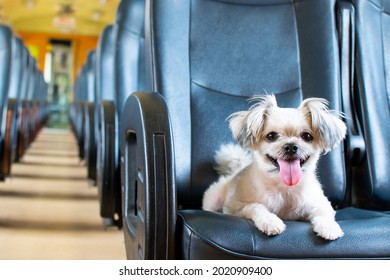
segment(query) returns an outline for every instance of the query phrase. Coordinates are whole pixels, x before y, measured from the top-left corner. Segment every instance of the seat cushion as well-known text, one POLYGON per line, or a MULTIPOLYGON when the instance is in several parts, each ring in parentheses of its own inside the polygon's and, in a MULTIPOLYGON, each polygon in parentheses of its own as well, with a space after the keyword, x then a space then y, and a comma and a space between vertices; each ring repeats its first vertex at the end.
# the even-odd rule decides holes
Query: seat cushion
POLYGON ((286 221, 287 229, 280 235, 269 237, 259 231, 252 221, 245 219, 218 213, 196 210, 183 210, 179 212, 177 226, 177 258, 182 259, 330 259, 390 259, 390 213, 365 210, 354 208, 347 208, 337 211, 336 218, 346 235, 336 241, 327 241, 317 236, 312 230, 310 222, 286 221))

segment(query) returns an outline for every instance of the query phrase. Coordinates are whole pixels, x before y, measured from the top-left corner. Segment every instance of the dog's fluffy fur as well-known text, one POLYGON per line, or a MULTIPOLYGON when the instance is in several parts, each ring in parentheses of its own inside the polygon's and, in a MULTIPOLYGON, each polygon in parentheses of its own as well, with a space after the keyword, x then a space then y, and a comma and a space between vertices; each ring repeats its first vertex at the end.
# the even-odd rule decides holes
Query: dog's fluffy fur
POLYGON ((335 221, 335 212, 323 192, 322 187, 316 176, 316 168, 319 157, 322 152, 327 152, 344 138, 346 133, 346 126, 339 118, 337 113, 328 110, 326 99, 313 98, 305 99, 297 109, 287 108, 279 108, 273 95, 254 98, 255 104, 247 111, 238 112, 229 117, 230 128, 234 137, 241 145, 231 144, 223 145, 215 156, 217 164, 216 168, 221 175, 218 181, 212 184, 205 193, 203 199, 203 209, 210 211, 220 211, 224 213, 251 219, 259 230, 268 235, 274 235, 282 233, 286 227, 282 220, 307 220, 312 223, 314 232, 323 238, 329 240, 334 240, 344 235, 341 228, 335 221))

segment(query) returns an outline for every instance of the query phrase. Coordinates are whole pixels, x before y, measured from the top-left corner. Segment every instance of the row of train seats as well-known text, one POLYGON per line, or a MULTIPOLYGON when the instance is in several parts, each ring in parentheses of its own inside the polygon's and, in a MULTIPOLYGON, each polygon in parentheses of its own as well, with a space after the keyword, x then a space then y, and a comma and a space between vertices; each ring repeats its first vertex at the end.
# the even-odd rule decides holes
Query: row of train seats
POLYGON ((117 12, 115 24, 107 26, 100 36, 96 50, 91 50, 75 82, 74 89, 74 101, 70 114, 71 123, 78 141, 80 158, 85 160, 88 170, 88 178, 92 184, 98 186, 100 203, 100 213, 106 225, 122 227, 122 214, 119 163, 119 142, 118 133, 123 105, 128 95, 136 90, 145 90, 143 53, 144 49, 143 29, 144 21, 144 1, 121 1, 117 12), (129 48, 135 51, 128 52, 129 48))
POLYGON ((43 127, 48 118, 47 89, 47 85, 43 78, 43 74, 38 70, 36 60, 31 55, 21 39, 14 35, 10 27, 5 25, 0 25, 1 62, 0 71, 0 109, 2 110, 0 116, 0 180, 5 180, 5 178, 11 174, 11 164, 20 160, 29 146, 35 138, 40 129, 43 127))
POLYGON ((115 22, 102 32, 97 49, 91 52, 75 83, 75 101, 71 112, 73 127, 79 141, 80 155, 88 162, 89 178, 98 185, 100 197, 100 213, 107 223, 123 228, 128 259, 347 259, 390 259, 390 154, 389 150, 390 128, 389 108, 390 94, 389 26, 390 0, 358 0, 346 1, 328 0, 121 0, 115 22), (286 221, 287 229, 278 236, 268 237, 257 230, 253 223, 241 218, 200 210, 203 192, 218 176, 214 168, 213 154, 221 144, 233 141, 226 119, 234 112, 249 109, 248 98, 268 92, 274 93, 281 107, 297 107, 305 97, 321 97, 328 100, 330 109, 341 111, 349 131, 344 143, 321 157, 317 170, 325 192, 336 211, 336 219, 346 235, 334 241, 326 241, 316 236, 308 221, 286 221))

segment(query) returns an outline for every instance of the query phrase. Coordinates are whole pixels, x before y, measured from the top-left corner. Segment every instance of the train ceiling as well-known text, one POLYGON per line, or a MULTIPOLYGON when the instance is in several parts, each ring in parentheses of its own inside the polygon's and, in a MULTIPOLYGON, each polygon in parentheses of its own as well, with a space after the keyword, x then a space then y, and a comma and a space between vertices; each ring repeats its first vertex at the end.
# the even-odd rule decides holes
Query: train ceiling
POLYGON ((107 25, 114 22, 115 15, 119 0, 0 0, 0 23, 11 25, 15 32, 32 32, 55 33, 65 33, 79 35, 83 35, 98 36, 103 28, 107 25))

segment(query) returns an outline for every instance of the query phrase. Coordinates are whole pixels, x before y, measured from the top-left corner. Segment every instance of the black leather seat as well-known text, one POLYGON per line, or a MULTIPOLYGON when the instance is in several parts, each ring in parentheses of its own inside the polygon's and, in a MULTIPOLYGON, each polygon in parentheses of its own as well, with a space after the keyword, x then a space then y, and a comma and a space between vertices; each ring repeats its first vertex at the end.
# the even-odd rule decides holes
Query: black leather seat
POLYGON ((147 0, 145 39, 148 75, 155 93, 135 92, 128 98, 123 111, 120 130, 125 243, 128 258, 163 259, 167 258, 186 259, 238 259, 353 258, 390 258, 390 216, 386 213, 347 207, 343 209, 347 185, 345 153, 342 145, 322 157, 319 163, 318 172, 326 194, 337 211, 336 218, 345 233, 344 237, 332 242, 322 240, 313 233, 309 223, 297 221, 287 222, 287 230, 278 236, 268 237, 259 232, 251 221, 227 215, 199 210, 203 191, 218 177, 213 168, 213 154, 220 145, 233 140, 225 120, 231 113, 248 108, 248 97, 269 92, 274 93, 280 106, 297 107, 303 98, 314 96, 329 99, 331 109, 342 110, 342 94, 335 1, 305 0, 297 2, 288 0, 207 0, 201 1, 147 0))
POLYGON ((37 63, 34 57, 30 56, 30 65, 29 84, 27 93, 25 101, 26 122, 26 131, 24 143, 25 145, 24 149, 26 150, 30 145, 33 139, 34 134, 34 130, 33 115, 35 103, 34 97, 35 97, 37 82, 37 63))
POLYGON ((37 130, 36 115, 38 106, 37 101, 37 96, 39 91, 40 83, 40 73, 37 67, 36 62, 32 74, 33 86, 32 86, 29 98, 30 105, 29 112, 29 134, 28 141, 29 145, 33 142, 36 136, 37 130))
MULTIPOLYGON (((4 128, 4 154, 6 155, 3 159, 3 165, 2 169, 5 176, 9 175, 11 171, 11 163, 18 160, 17 155, 18 134, 21 118, 21 108, 22 104, 21 100, 22 92, 26 92, 27 88, 27 79, 30 79, 26 70, 26 64, 28 53, 23 44, 22 39, 13 36, 12 41, 12 56, 10 78, 8 97, 8 104, 7 113, 3 116, 7 118, 4 128)), ((34 90, 36 94, 40 94, 42 99, 46 100, 47 88, 41 72, 35 71, 36 77, 39 82, 39 87, 34 90)), ((36 118, 34 126, 39 128, 44 122, 44 118, 48 116, 43 114, 43 107, 42 110, 42 118, 39 122, 36 118)), ((37 131, 31 130, 36 135, 37 131)))
POLYGON ((15 157, 15 161, 19 161, 23 155, 25 150, 25 136, 27 132, 27 127, 26 120, 27 122, 26 102, 26 98, 29 86, 29 82, 31 73, 30 65, 31 57, 29 53, 27 48, 23 45, 23 53, 22 57, 23 73, 21 83, 21 89, 19 97, 18 113, 16 139, 17 145, 15 157))
POLYGON ((113 25, 108 25, 103 31, 100 36, 96 51, 96 89, 98 100, 95 115, 98 125, 97 127, 98 133, 96 134, 98 147, 97 152, 97 184, 99 192, 99 198, 100 214, 106 226, 115 225, 121 227, 122 221, 120 215, 121 211, 120 198, 116 197, 120 192, 114 189, 118 187, 115 183, 117 179, 118 174, 115 170, 114 163, 118 161, 118 151, 114 149, 119 145, 113 142, 116 138, 115 117, 116 119, 115 108, 114 54, 115 48, 113 25))
MULTIPOLYGON (((101 109, 102 115, 102 121, 101 126, 104 132, 105 142, 102 148, 102 154, 104 158, 101 162, 101 168, 102 182, 107 182, 102 188, 104 192, 101 198, 101 212, 106 218, 107 223, 110 219, 117 227, 122 227, 121 186, 120 188, 119 157, 119 147, 118 128, 121 122, 121 113, 126 99, 132 92, 136 91, 145 90, 149 88, 146 83, 145 76, 144 18, 145 10, 145 0, 122 0, 118 6, 115 23, 113 27, 113 38, 115 46, 114 61, 114 79, 115 93, 114 100, 110 101, 103 101, 101 109)), ((124 116, 132 113, 125 111, 124 116)))
POLYGON ((10 75, 11 68, 12 46, 12 31, 9 27, 4 25, 0 25, 0 62, 1 60, 0 72, 0 135, 0 180, 4 180, 6 174, 4 169, 7 164, 4 159, 8 156, 8 154, 4 147, 6 141, 5 137, 6 123, 6 115, 2 112, 7 112, 8 102, 8 98, 10 75))
POLYGON ((95 118, 96 96, 96 87, 95 82, 96 70, 95 66, 96 52, 95 50, 90 50, 88 54, 87 60, 85 66, 85 80, 86 100, 84 104, 84 151, 87 168, 88 172, 87 176, 89 180, 91 185, 96 185, 96 158, 97 154, 96 149, 97 148, 95 136, 95 118))
POLYGON ((22 102, 21 119, 21 123, 19 131, 18 156, 20 158, 22 157, 29 146, 30 142, 31 127, 32 107, 33 103, 32 102, 35 89, 35 80, 34 73, 36 70, 36 63, 35 59, 31 56, 25 47, 25 51, 27 52, 26 79, 26 87, 24 92, 22 92, 21 100, 22 102))
POLYGON ((43 75, 40 71, 39 80, 39 82, 37 94, 37 109, 35 117, 36 117, 36 128, 37 126, 36 135, 43 128, 48 120, 48 102, 47 98, 48 90, 48 85, 45 80, 43 75))
POLYGON ((74 84, 74 99, 72 105, 70 113, 71 124, 77 140, 78 145, 79 157, 81 161, 85 158, 84 149, 84 108, 85 92, 86 94, 85 87, 85 64, 83 66, 78 74, 74 84))
POLYGON ((40 127, 39 119, 38 116, 39 116, 40 98, 41 91, 43 90, 42 79, 42 72, 36 66, 34 73, 34 90, 32 98, 31 117, 30 115, 31 121, 29 142, 32 143, 35 139, 39 131, 40 127))
POLYGON ((8 98, 7 120, 5 134, 5 138, 4 147, 5 153, 8 153, 7 157, 4 162, 3 167, 4 172, 5 176, 9 175, 11 171, 11 167, 12 163, 16 160, 17 150, 17 141, 18 121, 20 118, 20 104, 21 106, 20 97, 23 87, 24 64, 25 60, 23 58, 24 54, 23 49, 23 43, 21 39, 13 36, 12 45, 12 64, 11 68, 9 90, 8 94, 9 100, 8 98))
POLYGON ((390 10, 390 0, 378 0, 366 1, 354 0, 356 15, 356 52, 357 98, 359 106, 362 126, 366 144, 366 156, 362 164, 354 169, 354 179, 355 188, 354 197, 354 202, 362 207, 383 210, 390 210, 390 177, 389 173, 390 159, 390 151, 387 147, 390 139, 390 117, 389 113, 390 99, 390 77, 388 73, 390 69, 390 26, 388 21, 390 10))
POLYGON ((3 109, 7 111, 3 113, 6 119, 4 125, 4 141, 2 147, 3 150, 2 155, 3 157, 1 161, 2 165, 1 169, 4 177, 9 176, 11 171, 11 167, 12 163, 15 159, 17 138, 16 140, 17 123, 19 104, 19 97, 21 89, 23 70, 23 44, 20 38, 12 37, 12 55, 9 86, 8 91, 8 107, 3 109))

